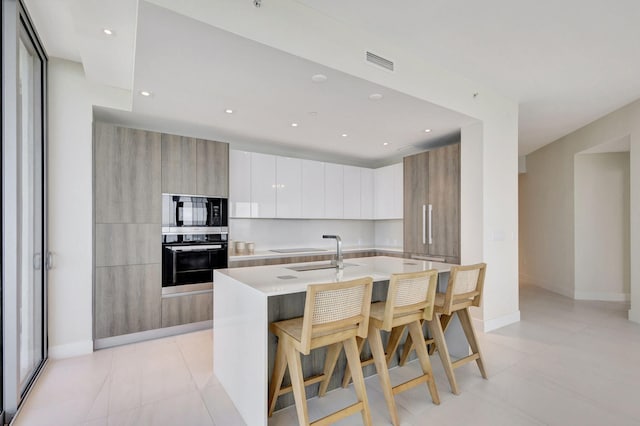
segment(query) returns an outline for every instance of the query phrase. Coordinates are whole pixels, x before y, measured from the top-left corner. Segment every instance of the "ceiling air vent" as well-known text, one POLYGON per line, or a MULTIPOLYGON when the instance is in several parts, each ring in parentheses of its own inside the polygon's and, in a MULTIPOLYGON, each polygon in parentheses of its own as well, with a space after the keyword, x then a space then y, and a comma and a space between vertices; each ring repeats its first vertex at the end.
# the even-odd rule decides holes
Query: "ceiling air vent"
POLYGON ((394 63, 391 61, 375 54, 368 51, 366 53, 366 60, 371 63, 391 71, 395 70, 394 69, 394 63))

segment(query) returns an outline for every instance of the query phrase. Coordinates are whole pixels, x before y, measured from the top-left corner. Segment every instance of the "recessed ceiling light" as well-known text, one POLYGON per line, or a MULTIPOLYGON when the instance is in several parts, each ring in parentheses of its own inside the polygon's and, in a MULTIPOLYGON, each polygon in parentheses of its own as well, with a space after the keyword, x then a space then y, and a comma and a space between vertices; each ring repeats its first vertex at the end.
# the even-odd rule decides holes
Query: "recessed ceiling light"
POLYGON ((424 132, 426 133, 430 133, 431 131, 431 129, 425 129, 424 132))
POLYGON ((318 112, 316 111, 312 111, 308 113, 309 115, 313 116, 317 116, 318 114, 318 112))
POLYGON ((234 112, 234 110, 230 109, 225 109, 225 113, 229 114, 233 114, 234 112))
POLYGON ((320 74, 316 74, 311 77, 311 80, 316 83, 322 83, 326 81, 328 79, 326 75, 320 74))
POLYGON ((341 136, 346 138, 348 135, 349 134, 343 133, 341 136))
POLYGON ((111 29, 107 28, 105 28, 104 27, 103 32, 105 35, 111 36, 115 35, 115 31, 111 29))
POLYGON ((298 127, 298 123, 294 123, 296 122, 292 123, 291 122, 291 127, 298 127))
POLYGON ((386 146, 390 145, 390 142, 384 142, 383 145, 386 146))
POLYGON ((369 97, 370 100, 381 100, 383 97, 383 95, 378 93, 372 93, 374 94, 370 94, 369 97))
POLYGON ((151 93, 153 92, 142 90, 138 93, 140 93, 140 95, 147 97, 149 97, 153 94, 151 93))

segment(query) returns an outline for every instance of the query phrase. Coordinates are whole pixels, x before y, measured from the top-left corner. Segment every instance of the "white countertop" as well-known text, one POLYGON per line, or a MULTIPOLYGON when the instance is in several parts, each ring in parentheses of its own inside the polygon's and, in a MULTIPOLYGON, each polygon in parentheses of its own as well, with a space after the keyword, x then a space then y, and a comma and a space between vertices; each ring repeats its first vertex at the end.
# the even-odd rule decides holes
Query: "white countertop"
MULTIPOLYGON (((239 255, 234 254, 229 256, 229 261, 255 260, 260 259, 290 257, 328 255, 335 255, 335 248, 329 249, 317 248, 322 251, 305 251, 282 253, 265 250, 255 251, 252 255, 247 254, 239 255)), ((348 246, 343 248, 343 253, 366 251, 381 251, 403 253, 403 247, 384 247, 362 246, 348 246)))
MULTIPOLYGON (((223 274, 267 296, 304 292, 309 284, 318 283, 325 283, 349 280, 369 276, 373 278, 374 282, 388 280, 391 274, 435 269, 441 272, 448 272, 453 264, 382 256, 345 259, 345 268, 338 273, 335 268, 300 272, 289 269, 293 266, 302 265, 327 264, 328 261, 311 262, 290 264, 223 269, 216 269, 213 274, 223 274)), ((219 281, 214 277, 214 281, 219 281)))

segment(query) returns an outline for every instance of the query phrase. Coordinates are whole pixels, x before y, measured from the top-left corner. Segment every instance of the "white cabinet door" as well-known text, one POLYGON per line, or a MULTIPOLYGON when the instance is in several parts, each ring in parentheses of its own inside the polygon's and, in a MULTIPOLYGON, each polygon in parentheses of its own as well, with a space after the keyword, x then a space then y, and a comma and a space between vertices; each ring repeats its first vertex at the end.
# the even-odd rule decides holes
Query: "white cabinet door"
POLYGON ((374 173, 375 201, 374 215, 375 219, 402 219, 403 211, 403 167, 401 163, 376 169, 374 173))
POLYGON ((308 160, 302 160, 302 218, 325 218, 325 212, 324 207, 325 203, 325 164, 321 162, 308 160))
POLYGON ((344 186, 344 212, 343 217, 346 219, 360 219, 361 215, 361 202, 360 198, 361 188, 361 178, 360 176, 361 172, 359 167, 349 166, 343 166, 344 186))
POLYGON ((230 217, 251 217, 251 153, 243 151, 229 150, 229 201, 230 217))
POLYGON ((397 164, 391 165, 393 172, 393 188, 392 197, 393 201, 392 204, 393 208, 391 212, 391 218, 398 219, 403 219, 403 162, 397 164))
POLYGON ((276 214, 278 218, 300 218, 302 213, 302 202, 301 198, 302 182, 302 175, 301 160, 287 157, 277 157, 276 164, 277 189, 276 200, 276 214))
POLYGON ((276 157, 272 155, 252 153, 251 158, 251 217, 262 218, 272 218, 276 217, 276 157))
POLYGON ((325 163, 325 218, 338 219, 343 218, 344 211, 343 204, 344 185, 343 172, 343 166, 337 164, 325 163))
POLYGON ((374 169, 361 168, 360 173, 361 180, 360 191, 360 211, 361 209, 360 218, 363 219, 374 219, 374 169))

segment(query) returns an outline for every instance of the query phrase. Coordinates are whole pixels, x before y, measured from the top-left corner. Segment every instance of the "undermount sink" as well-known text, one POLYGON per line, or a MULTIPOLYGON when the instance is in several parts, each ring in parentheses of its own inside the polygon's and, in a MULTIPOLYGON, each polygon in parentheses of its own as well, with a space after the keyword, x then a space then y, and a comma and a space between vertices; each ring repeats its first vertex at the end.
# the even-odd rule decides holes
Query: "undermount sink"
MULTIPOLYGON (((311 265, 301 265, 297 266, 287 267, 287 269, 293 270, 299 272, 319 270, 330 269, 336 269, 336 266, 331 264, 315 264, 311 265)), ((355 264, 345 263, 342 265, 346 268, 348 267, 359 266, 355 264)))

